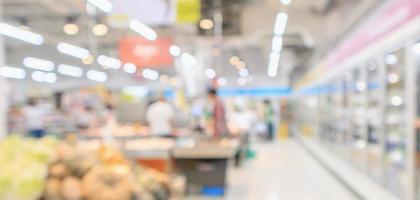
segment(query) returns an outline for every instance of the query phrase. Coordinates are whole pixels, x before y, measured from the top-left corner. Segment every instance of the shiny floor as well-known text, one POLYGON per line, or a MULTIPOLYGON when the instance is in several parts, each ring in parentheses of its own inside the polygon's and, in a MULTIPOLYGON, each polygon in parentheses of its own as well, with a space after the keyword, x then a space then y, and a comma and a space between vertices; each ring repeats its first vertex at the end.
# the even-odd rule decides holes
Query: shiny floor
POLYGON ((253 160, 248 161, 245 165, 238 169, 232 169, 229 173, 229 190, 224 198, 189 197, 188 200, 271 200, 355 200, 357 199, 314 159, 298 144, 293 140, 290 140, 281 142, 269 144, 256 144, 252 146, 257 152, 257 157, 253 160))

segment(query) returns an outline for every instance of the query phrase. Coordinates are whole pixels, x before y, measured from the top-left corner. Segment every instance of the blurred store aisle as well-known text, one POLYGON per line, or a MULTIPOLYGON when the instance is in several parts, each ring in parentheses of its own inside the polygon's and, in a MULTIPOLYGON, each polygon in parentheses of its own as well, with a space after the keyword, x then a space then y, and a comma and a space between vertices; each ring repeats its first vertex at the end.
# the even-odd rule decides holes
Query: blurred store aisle
MULTIPOLYGON (((272 144, 259 144, 253 146, 257 151, 257 158, 249 162, 241 168, 232 170, 229 176, 230 188, 226 197, 224 200, 334 200, 338 199, 343 200, 352 200, 357 199, 343 186, 333 177, 300 146, 295 141, 291 140, 272 144)), ((189 200, 214 200, 214 198, 191 197, 189 200)))

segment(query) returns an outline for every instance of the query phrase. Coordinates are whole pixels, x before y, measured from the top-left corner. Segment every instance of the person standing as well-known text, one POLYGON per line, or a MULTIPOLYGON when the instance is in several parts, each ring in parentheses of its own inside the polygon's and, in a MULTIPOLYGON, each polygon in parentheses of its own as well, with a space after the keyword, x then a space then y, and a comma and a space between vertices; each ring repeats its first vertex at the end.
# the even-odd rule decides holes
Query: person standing
POLYGON ((155 136, 167 136, 165 137, 171 136, 174 131, 174 129, 173 122, 175 113, 173 107, 167 102, 163 96, 159 97, 158 101, 155 102, 149 106, 146 112, 146 120, 148 121, 150 128, 151 134, 155 136))
POLYGON ((25 117, 25 122, 27 130, 31 137, 40 138, 44 136, 45 132, 44 127, 44 120, 45 114, 41 107, 39 106, 38 105, 35 99, 29 99, 28 101, 28 105, 24 108, 23 112, 25 117))
POLYGON ((267 140, 272 141, 274 138, 274 110, 272 105, 270 101, 271 100, 266 99, 265 101, 264 99, 264 120, 266 124, 267 136, 267 140))
POLYGON ((212 110, 212 134, 214 138, 219 138, 224 136, 227 135, 228 130, 227 128, 225 112, 225 108, 221 100, 218 98, 216 89, 209 89, 208 94, 209 99, 211 102, 213 107, 212 110))

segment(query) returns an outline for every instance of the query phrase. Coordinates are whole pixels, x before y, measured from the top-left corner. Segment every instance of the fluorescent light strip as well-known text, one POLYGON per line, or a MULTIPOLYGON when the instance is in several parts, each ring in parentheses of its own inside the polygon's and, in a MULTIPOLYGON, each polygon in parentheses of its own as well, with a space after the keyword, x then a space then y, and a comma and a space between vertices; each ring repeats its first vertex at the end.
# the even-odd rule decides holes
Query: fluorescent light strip
POLYGON ((89 58, 90 54, 89 50, 67 43, 62 42, 57 45, 57 50, 62 53, 65 54, 78 58, 83 59, 89 58))
POLYGON ((42 35, 25 30, 5 23, 0 23, 0 35, 2 35, 10 37, 16 39, 32 44, 36 45, 40 45, 44 43, 44 39, 42 35))
POLYGON ((195 66, 198 62, 196 58, 192 55, 188 53, 182 53, 181 58, 182 63, 186 66, 189 67, 195 66))
POLYGON ((50 61, 37 58, 31 57, 25 57, 23 61, 24 66, 28 67, 29 68, 44 71, 52 71, 55 69, 55 65, 54 63, 50 61))
POLYGON ((274 29, 274 34, 280 36, 282 36, 285 32, 287 24, 288 16, 286 13, 282 12, 277 15, 275 24, 274 29))
POLYGON ((24 79, 26 77, 26 73, 24 69, 13 67, 5 66, 0 68, 0 75, 7 78, 18 79, 24 79))
POLYGON ((36 81, 37 82, 44 82, 44 78, 47 73, 42 71, 34 71, 31 75, 32 80, 36 81))
POLYGON ((272 47, 272 52, 276 53, 280 53, 282 51, 283 43, 283 38, 280 36, 276 36, 273 38, 272 47))
POLYGON ((153 41, 157 39, 157 33, 152 29, 147 26, 139 21, 133 19, 132 21, 131 19, 129 26, 132 30, 141 35, 147 39, 153 41))
POLYGON ((101 55, 97 58, 97 62, 101 65, 108 68, 117 69, 121 68, 122 63, 121 62, 119 59, 114 58, 102 55, 101 55))
POLYGON ((51 83, 55 83, 57 81, 57 77, 55 73, 46 73, 44 77, 44 82, 51 83))
POLYGON ((270 55, 270 60, 269 58, 270 62, 274 62, 274 61, 278 62, 280 58, 280 53, 272 52, 270 55))
POLYGON ((83 76, 83 69, 79 67, 75 66, 68 65, 62 64, 57 67, 57 70, 60 74, 68 76, 75 77, 79 78, 83 76))
POLYGON ((98 8, 104 12, 108 13, 112 11, 113 7, 112 3, 107 0, 88 0, 86 1, 98 8))
POLYGON ((131 63, 127 63, 125 64, 124 64, 123 68, 125 72, 132 74, 136 73, 137 69, 137 66, 131 63))
POLYGON ((100 82, 106 82, 108 78, 107 74, 103 72, 95 70, 89 70, 87 73, 87 78, 90 80, 100 82))

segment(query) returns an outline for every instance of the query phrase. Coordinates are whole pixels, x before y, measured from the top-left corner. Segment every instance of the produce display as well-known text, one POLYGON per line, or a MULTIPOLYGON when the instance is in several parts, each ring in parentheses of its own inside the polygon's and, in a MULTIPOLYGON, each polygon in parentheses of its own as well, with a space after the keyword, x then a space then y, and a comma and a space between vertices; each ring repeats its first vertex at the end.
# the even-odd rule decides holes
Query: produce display
POLYGON ((24 139, 17 136, 13 136, 0 141, 0 161, 1 165, 0 176, 0 199, 15 200, 33 200, 38 199, 41 195, 45 186, 45 179, 47 175, 48 163, 55 159, 54 150, 57 144, 56 140, 49 138, 45 138, 38 141, 31 139, 24 139))
POLYGON ((172 181, 168 175, 138 165, 134 165, 121 154, 118 149, 102 145, 97 148, 87 148, 75 143, 62 142, 49 138, 36 140, 13 136, 4 140, 0 141, 0 160, 1 164, 0 177, 0 199, 15 200, 138 200, 159 200, 170 199, 172 181))

